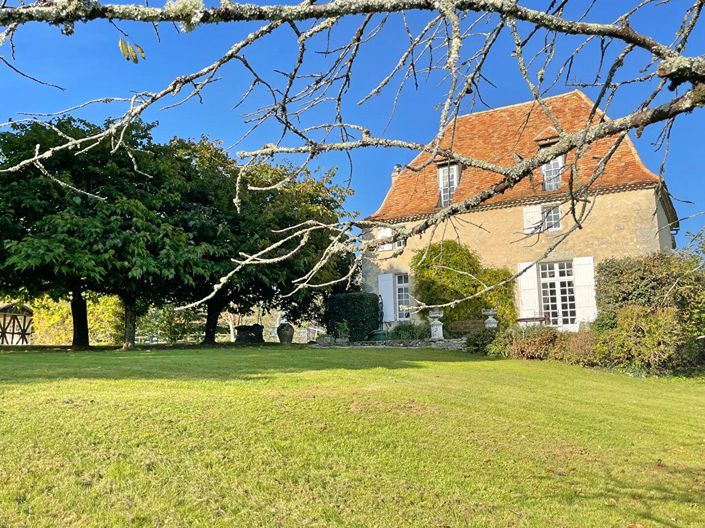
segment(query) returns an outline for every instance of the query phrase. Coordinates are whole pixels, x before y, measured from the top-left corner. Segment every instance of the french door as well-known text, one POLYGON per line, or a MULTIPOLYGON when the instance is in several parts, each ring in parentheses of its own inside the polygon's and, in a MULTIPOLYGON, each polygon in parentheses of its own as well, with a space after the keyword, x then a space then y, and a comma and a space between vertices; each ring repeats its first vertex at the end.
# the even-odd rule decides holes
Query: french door
POLYGON ((573 270, 573 265, 571 261, 561 262, 544 263, 539 265, 539 275, 541 290, 541 300, 543 312, 551 326, 562 327, 575 324, 577 316, 573 270))

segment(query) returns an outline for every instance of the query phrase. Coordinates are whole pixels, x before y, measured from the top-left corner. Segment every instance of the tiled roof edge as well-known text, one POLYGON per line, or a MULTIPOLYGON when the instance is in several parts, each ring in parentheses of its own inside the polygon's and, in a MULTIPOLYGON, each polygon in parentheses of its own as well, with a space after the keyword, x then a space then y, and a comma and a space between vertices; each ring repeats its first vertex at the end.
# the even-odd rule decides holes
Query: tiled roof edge
MULTIPOLYGON (((481 205, 460 214, 464 214, 482 211, 515 207, 525 205, 530 205, 549 202, 555 202, 556 200, 566 198, 569 193, 558 193, 513 200, 509 200, 497 203, 481 205)), ((656 182, 652 183, 636 183, 592 189, 589 195, 593 195, 615 193, 651 188, 657 188, 661 183, 656 182)), ((390 223, 401 223, 419 220, 429 217, 437 211, 432 211, 408 216, 380 219, 378 221, 390 223)), ((374 216, 370 216, 365 220, 375 221, 374 216)))

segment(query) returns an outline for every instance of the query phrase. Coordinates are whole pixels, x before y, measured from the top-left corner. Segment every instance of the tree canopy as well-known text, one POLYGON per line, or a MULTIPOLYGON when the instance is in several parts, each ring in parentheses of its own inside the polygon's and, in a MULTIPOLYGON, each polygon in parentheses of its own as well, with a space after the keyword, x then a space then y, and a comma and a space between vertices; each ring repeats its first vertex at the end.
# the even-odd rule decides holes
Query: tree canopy
MULTIPOLYGON (((90 291, 119 296, 125 309, 125 344, 134 345, 136 319, 152 305, 195 302, 210 294, 220 278, 233 268, 233 260, 255 252, 285 236, 278 232, 294 222, 336 222, 347 191, 332 184, 330 177, 319 180, 306 176, 291 179, 284 185, 274 185, 289 169, 263 165, 247 170, 247 184, 272 187, 268 191, 252 193, 241 181, 238 167, 221 147, 204 139, 197 142, 176 139, 166 144, 156 144, 151 137, 152 125, 136 122, 122 140, 125 147, 113 153, 107 143, 98 143, 80 155, 64 152, 39 166, 29 166, 17 171, 1 171, 29 153, 37 144, 50 145, 66 136, 81 137, 92 135, 103 128, 74 118, 60 118, 49 127, 36 123, 22 123, 0 134, 0 225, 10 225, 1 242, 3 289, 32 296, 46 293, 56 299, 71 298, 74 318, 74 345, 88 345, 85 293, 90 291), (233 203, 238 195, 251 195, 238 210, 233 203)), ((292 320, 314 315, 328 289, 299 291, 287 298, 292 280, 309 268, 328 244, 328 236, 320 230, 301 252, 275 266, 252 266, 226 283, 208 303, 210 339, 214 338, 214 326, 221 311, 234 303, 234 309, 246 313, 256 304, 283 309, 292 320)), ((322 283, 332 278, 340 255, 318 271, 322 283)), ((294 249, 295 240, 281 245, 282 256, 294 249)))

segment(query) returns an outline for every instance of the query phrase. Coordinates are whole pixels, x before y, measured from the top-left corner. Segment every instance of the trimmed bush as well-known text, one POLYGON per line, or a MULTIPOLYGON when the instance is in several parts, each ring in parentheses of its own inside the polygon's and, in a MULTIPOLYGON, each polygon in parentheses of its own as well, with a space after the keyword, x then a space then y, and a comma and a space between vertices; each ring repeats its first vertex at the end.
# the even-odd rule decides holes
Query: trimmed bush
POLYGON ((430 323, 426 322, 423 322, 419 324, 415 324, 411 322, 401 322, 396 325, 389 331, 388 335, 390 339, 403 341, 420 340, 429 339, 431 335, 430 323))
POLYGON ((597 333, 595 346, 593 350, 595 363, 604 366, 632 367, 638 370, 656 373, 667 373, 695 366, 701 358, 699 343, 694 339, 684 324, 680 320, 678 311, 675 307, 659 308, 650 308, 642 306, 625 306, 617 310, 615 327, 597 333))
MULTIPOLYGON (((625 306, 618 309, 610 320, 606 318, 602 330, 583 330, 576 333, 560 332, 550 327, 511 328, 497 333, 495 339, 483 347, 489 355, 527 359, 551 359, 584 366, 607 367, 617 367, 652 374, 664 374, 687 370, 702 365, 705 360, 702 343, 692 336, 679 317, 678 311, 675 307, 659 308, 649 308, 641 306, 625 306)), ((477 350, 484 345, 479 338, 471 344, 477 350)), ((471 349, 470 338, 467 347, 471 349)))
POLYGON ((339 328, 342 328, 341 323, 345 323, 349 332, 349 336, 352 341, 361 341, 366 339, 368 335, 379 327, 379 306, 377 294, 364 292, 352 292, 334 295, 329 298, 326 305, 325 324, 329 334, 335 335, 339 328))
POLYGON ((497 338, 498 330, 482 328, 483 329, 474 330, 467 335, 466 342, 466 347, 469 353, 488 354, 488 346, 497 338))

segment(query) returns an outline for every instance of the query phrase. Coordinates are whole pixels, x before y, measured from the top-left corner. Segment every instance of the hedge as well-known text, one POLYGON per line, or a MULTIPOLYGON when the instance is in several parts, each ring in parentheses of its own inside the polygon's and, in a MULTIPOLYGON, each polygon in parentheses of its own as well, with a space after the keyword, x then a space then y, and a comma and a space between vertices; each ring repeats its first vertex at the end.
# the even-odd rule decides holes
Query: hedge
POLYGON ((658 374, 687 369, 697 366, 701 361, 700 343, 690 335, 680 319, 677 309, 673 307, 655 308, 634 305, 618 308, 616 315, 616 327, 596 332, 596 343, 593 350, 594 362, 602 366, 627 366, 639 370, 658 374))
POLYGON ((337 330, 343 323, 347 324, 351 341, 361 341, 367 339, 368 335, 379 328, 379 305, 378 296, 372 293, 362 292, 351 292, 331 296, 326 303, 325 324, 329 334, 335 335, 337 330))
POLYGON ((651 308, 633 305, 619 308, 616 312, 616 327, 602 330, 583 330, 576 333, 559 331, 550 327, 511 328, 497 333, 491 342, 468 338, 468 350, 472 352, 484 352, 488 355, 523 359, 556 360, 578 365, 598 367, 616 367, 638 372, 658 375, 691 370, 703 366, 703 351, 699 341, 690 335, 679 319, 675 307, 651 308))
POLYGON ((420 340, 430 339, 431 333, 430 322, 425 321, 418 324, 411 322, 401 322, 394 326, 388 334, 390 339, 403 341, 420 340))
POLYGON ((655 254, 647 256, 605 260, 598 265, 596 272, 596 296, 599 314, 595 327, 598 331, 617 327, 616 313, 620 308, 637 305, 652 309, 672 307, 677 309, 679 319, 690 334, 696 336, 702 334, 705 327, 705 276, 698 258, 676 254, 655 254))

